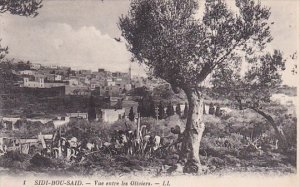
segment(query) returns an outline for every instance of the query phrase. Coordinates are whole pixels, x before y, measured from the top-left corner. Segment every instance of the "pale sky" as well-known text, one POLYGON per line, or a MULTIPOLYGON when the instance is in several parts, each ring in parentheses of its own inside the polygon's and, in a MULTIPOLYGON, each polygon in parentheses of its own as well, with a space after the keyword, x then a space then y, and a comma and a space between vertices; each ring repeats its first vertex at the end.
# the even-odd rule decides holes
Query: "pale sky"
MULTIPOLYGON (((99 68, 106 68, 113 71, 127 71, 129 67, 130 53, 127 51, 124 43, 115 42, 114 37, 120 37, 120 32, 117 25, 120 16, 127 13, 129 6, 129 0, 89 0, 44 0, 43 6, 39 11, 39 15, 35 18, 29 18, 5 14, 0 14, 0 36, 2 45, 8 45, 10 49, 8 57, 25 60, 29 60, 34 63, 51 64, 70 66, 74 68, 79 68, 96 70, 99 68)), ((297 41, 299 41, 299 35, 297 31, 298 23, 297 16, 299 4, 299 0, 262 0, 262 3, 271 7, 271 21, 275 22, 271 29, 274 39, 270 47, 282 50, 287 57, 297 51, 297 41)), ((287 71, 283 76, 284 82, 292 85, 296 85, 296 78, 289 78, 290 73, 287 71)), ((140 67, 133 63, 133 70, 134 74, 145 74, 140 67)))

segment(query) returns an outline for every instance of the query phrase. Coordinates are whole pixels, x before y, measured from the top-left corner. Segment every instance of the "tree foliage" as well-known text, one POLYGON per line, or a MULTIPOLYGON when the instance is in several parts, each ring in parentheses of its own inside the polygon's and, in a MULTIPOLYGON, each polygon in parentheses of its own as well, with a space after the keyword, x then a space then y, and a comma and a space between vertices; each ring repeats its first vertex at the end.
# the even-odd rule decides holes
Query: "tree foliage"
POLYGON ((210 115, 214 115, 215 113, 215 109, 213 103, 210 103, 209 108, 209 112, 208 112, 210 115))
POLYGON ((131 90, 131 95, 136 96, 142 96, 143 97, 147 95, 148 93, 147 88, 143 86, 144 87, 138 87, 131 90))
POLYGON ((6 58, 5 57, 8 53, 8 47, 2 47, 1 44, 1 38, 0 41, 0 61, 1 63, 2 59, 6 58))
POLYGON ((215 112, 215 116, 220 117, 222 115, 220 107, 220 105, 217 105, 216 108, 215 112))
POLYGON ((280 51, 274 49, 273 53, 268 53, 260 56, 247 59, 249 66, 243 75, 235 68, 228 66, 219 70, 214 72, 213 76, 214 78, 212 82, 214 92, 234 101, 238 105, 241 110, 246 108, 250 108, 259 114, 267 120, 271 125, 274 129, 277 136, 280 141, 280 146, 283 148, 287 148, 287 140, 286 136, 280 129, 273 116, 267 112, 266 108, 270 104, 272 95, 280 85, 282 81, 281 76, 281 71, 285 69, 285 61, 280 51))
POLYGON ((134 121, 135 117, 135 114, 133 110, 133 107, 131 107, 129 113, 128 117, 129 115, 129 120, 132 121, 134 121))
POLYGON ((155 102, 151 99, 150 103, 149 114, 150 117, 156 118, 156 111, 155 106, 155 102))
POLYGON ((169 102, 166 110, 166 113, 168 117, 174 115, 175 113, 173 106, 171 102, 169 102))
POLYGON ((166 115, 165 113, 165 109, 163 108, 165 108, 162 102, 160 102, 158 108, 158 112, 159 116, 158 114, 159 119, 164 119, 166 115))
POLYGON ((270 15, 269 8, 264 7, 260 4, 256 4, 253 0, 237 0, 236 5, 239 10, 239 14, 235 14, 232 10, 229 9, 225 2, 220 0, 206 1, 204 15, 202 20, 194 18, 198 8, 198 3, 193 0, 184 1, 178 0, 158 1, 160 0, 133 0, 128 15, 120 18, 120 26, 123 36, 127 39, 129 49, 132 53, 134 58, 140 63, 146 64, 154 75, 163 79, 170 83, 174 87, 179 87, 183 89, 197 87, 213 70, 217 66, 230 63, 228 60, 237 55, 237 50, 241 48, 249 53, 253 52, 253 44, 262 49, 266 43, 271 41, 270 30, 267 21, 270 15))
POLYGON ((261 104, 268 103, 270 102, 270 98, 276 89, 282 83, 281 76, 281 71, 285 69, 285 60, 284 60, 281 52, 275 49, 273 53, 269 53, 256 57, 247 60, 249 65, 243 76, 240 72, 240 69, 230 66, 224 67, 214 72, 212 81, 214 93, 221 94, 226 97, 237 102, 241 109, 245 107, 259 108, 261 104))
POLYGON ((138 109, 138 113, 140 113, 141 117, 151 117, 155 116, 155 108, 153 99, 151 95, 149 94, 151 93, 146 92, 142 99, 139 102, 138 109))
POLYGON ((187 118, 189 109, 188 110, 188 105, 186 102, 185 105, 183 114, 183 118, 187 118))
POLYGON ((179 102, 176 106, 176 114, 180 116, 181 116, 181 110, 179 102))
POLYGON ((261 5, 261 3, 254 0, 236 0, 236 5, 237 11, 230 9, 225 0, 205 0, 204 14, 201 18, 197 18, 199 5, 197 0, 188 0, 184 1, 180 0, 131 0, 130 9, 127 15, 121 17, 119 24, 123 36, 127 41, 127 45, 129 50, 132 54, 134 60, 147 66, 152 74, 170 83, 174 91, 178 93, 178 88, 182 89, 186 94, 188 102, 188 110, 186 110, 184 115, 187 119, 182 148, 180 158, 188 158, 182 171, 190 173, 198 172, 200 164, 199 150, 200 144, 205 127, 203 120, 203 90, 202 83, 212 71, 234 66, 239 69, 241 63, 237 63, 242 57, 242 55, 250 56, 258 51, 262 51, 267 43, 271 42, 270 28, 268 22, 270 14, 270 9, 261 5))
POLYGON ((30 16, 34 17, 38 15, 38 14, 37 10, 42 7, 42 0, 0 0, 0 13, 2 13, 9 12, 10 14, 22 16, 26 16, 26 17, 30 16))
POLYGON ((95 120, 96 118, 96 111, 94 97, 92 96, 90 96, 88 106, 88 120, 91 121, 95 120))
POLYGON ((17 70, 17 68, 11 61, 5 60, 1 61, 1 58, 0 60, 0 93, 5 93, 9 94, 15 92, 14 88, 16 87, 12 86, 19 81, 20 81, 20 77, 17 76, 14 72, 14 70, 17 70))

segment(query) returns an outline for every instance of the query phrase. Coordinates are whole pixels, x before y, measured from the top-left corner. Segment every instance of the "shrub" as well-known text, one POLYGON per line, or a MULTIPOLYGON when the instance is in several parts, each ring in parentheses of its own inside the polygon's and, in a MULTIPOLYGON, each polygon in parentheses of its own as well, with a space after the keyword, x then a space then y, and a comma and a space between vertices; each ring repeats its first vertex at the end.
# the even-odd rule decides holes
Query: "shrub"
POLYGON ((4 155, 5 160, 6 159, 9 159, 13 161, 17 161, 21 162, 25 161, 28 157, 28 155, 26 155, 22 153, 21 153, 18 151, 10 151, 8 152, 4 155))
POLYGON ((204 118, 205 128, 204 135, 208 133, 212 136, 223 137, 225 136, 225 127, 226 127, 222 121, 218 118, 212 115, 205 115, 204 118))
POLYGON ((33 166, 46 168, 51 167, 55 166, 54 165, 50 158, 47 158, 42 156, 38 154, 34 155, 31 159, 30 162, 33 166))
POLYGON ((29 166, 29 162, 28 161, 30 157, 27 155, 21 153, 17 151, 10 151, 5 154, 5 155, 0 157, 0 166, 3 167, 18 169, 25 169, 29 166))

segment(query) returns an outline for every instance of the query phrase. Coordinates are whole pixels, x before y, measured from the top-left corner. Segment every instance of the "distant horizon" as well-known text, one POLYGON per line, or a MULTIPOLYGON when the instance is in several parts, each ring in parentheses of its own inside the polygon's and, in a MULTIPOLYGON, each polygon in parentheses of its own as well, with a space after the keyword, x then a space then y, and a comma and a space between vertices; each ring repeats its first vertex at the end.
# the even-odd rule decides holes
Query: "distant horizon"
MULTIPOLYGON (((70 70, 91 70, 93 72, 97 72, 99 68, 100 69, 104 69, 105 71, 116 72, 120 72, 125 73, 129 71, 129 67, 131 66, 128 66, 128 69, 122 70, 116 70, 108 69, 110 68, 106 67, 107 68, 101 67, 90 69, 84 69, 83 67, 77 66, 68 65, 51 63, 49 63, 33 62, 29 60, 25 60, 13 58, 11 59, 6 59, 8 60, 12 60, 13 64, 14 63, 22 62, 27 63, 28 61, 32 64, 40 64, 40 65, 45 67, 46 66, 50 66, 67 67, 72 69, 70 70)), ((146 72, 145 74, 134 74, 132 71, 133 75, 146 76, 146 72)))

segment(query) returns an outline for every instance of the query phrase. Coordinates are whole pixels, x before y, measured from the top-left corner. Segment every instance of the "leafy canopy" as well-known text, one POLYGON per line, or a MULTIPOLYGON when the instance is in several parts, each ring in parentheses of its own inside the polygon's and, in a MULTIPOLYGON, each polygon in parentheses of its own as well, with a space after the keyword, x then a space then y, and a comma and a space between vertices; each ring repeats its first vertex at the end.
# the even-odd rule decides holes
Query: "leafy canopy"
POLYGON ((10 14, 22 16, 26 16, 26 17, 30 16, 34 17, 38 15, 38 14, 37 10, 42 7, 42 0, 0 0, 0 13, 2 13, 9 12, 10 14))
POLYGON ((268 19, 270 15, 270 10, 253 0, 236 0, 237 13, 230 9, 224 0, 206 0, 205 5, 205 12, 201 19, 195 18, 200 4, 195 0, 134 0, 131 2, 129 14, 121 17, 119 24, 123 37, 128 41, 128 49, 133 55, 133 59, 148 66, 153 75, 163 79, 170 83, 174 87, 178 87, 184 90, 191 89, 196 89, 203 80, 217 67, 231 63, 230 59, 239 55, 238 50, 243 50, 250 54, 253 53, 254 49, 262 50, 266 44, 272 40, 268 23, 268 19))
POLYGON ((238 101, 239 105, 243 105, 245 107, 255 108, 259 107, 261 103, 266 103, 270 102, 270 98, 274 92, 282 82, 281 75, 281 71, 285 69, 285 58, 284 60, 282 54, 279 50, 274 50, 273 53, 269 53, 256 57, 246 59, 248 62, 248 66, 243 76, 241 73, 241 69, 230 66, 223 67, 214 72, 212 81, 213 87, 213 91, 218 94, 225 96, 230 99, 238 101))

